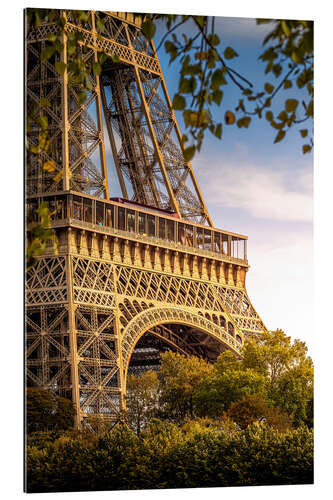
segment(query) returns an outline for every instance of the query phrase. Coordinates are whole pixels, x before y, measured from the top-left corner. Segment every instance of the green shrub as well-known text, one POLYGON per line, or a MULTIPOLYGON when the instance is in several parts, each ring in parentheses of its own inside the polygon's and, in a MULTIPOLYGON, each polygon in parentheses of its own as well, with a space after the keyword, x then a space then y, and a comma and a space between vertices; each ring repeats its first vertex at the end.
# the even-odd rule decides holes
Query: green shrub
POLYGON ((236 432, 224 431, 215 426, 197 425, 185 426, 183 430, 171 423, 154 419, 146 431, 137 436, 130 428, 123 424, 119 424, 112 430, 98 438, 84 441, 80 436, 65 434, 41 449, 36 446, 27 446, 27 468, 28 492, 87 491, 137 489, 207 487, 254 485, 274 485, 311 484, 313 480, 313 433, 306 427, 281 432, 266 425, 255 423, 250 425, 244 430, 236 432))

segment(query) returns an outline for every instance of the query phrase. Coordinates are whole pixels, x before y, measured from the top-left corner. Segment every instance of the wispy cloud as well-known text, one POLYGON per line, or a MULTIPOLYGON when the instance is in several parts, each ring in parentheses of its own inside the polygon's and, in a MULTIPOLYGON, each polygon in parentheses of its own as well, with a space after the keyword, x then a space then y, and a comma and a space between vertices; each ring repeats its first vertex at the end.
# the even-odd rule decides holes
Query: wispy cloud
POLYGON ((216 27, 216 31, 220 33, 223 39, 234 37, 250 41, 251 40, 262 41, 268 33, 272 31, 274 27, 272 23, 257 25, 255 18, 229 17, 216 17, 215 23, 216 27))
POLYGON ((285 221, 312 222, 312 211, 313 207, 312 192, 312 173, 310 169, 300 169, 290 170, 279 168, 273 170, 267 167, 241 163, 224 162, 227 166, 216 164, 208 169, 200 169, 200 183, 207 199, 217 207, 234 208, 242 209, 254 217, 266 219, 285 221))

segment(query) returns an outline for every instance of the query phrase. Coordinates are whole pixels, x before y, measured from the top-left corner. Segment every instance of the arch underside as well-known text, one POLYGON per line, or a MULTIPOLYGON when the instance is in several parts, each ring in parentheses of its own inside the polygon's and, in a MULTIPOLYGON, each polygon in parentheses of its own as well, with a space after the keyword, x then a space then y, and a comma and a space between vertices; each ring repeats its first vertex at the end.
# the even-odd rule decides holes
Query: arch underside
POLYGON ((147 370, 154 370, 158 369, 161 359, 161 355, 168 350, 186 355, 195 356, 205 359, 208 361, 213 362, 227 347, 224 343, 218 340, 211 335, 192 326, 172 323, 158 325, 147 330, 139 339, 134 347, 129 361, 128 370, 128 374, 133 374, 138 375, 147 370))
POLYGON ((243 340, 240 336, 230 333, 225 327, 214 323, 196 312, 172 307, 161 308, 155 307, 142 312, 129 323, 124 333, 122 343, 125 374, 130 373, 139 373, 148 369, 157 369, 159 365, 161 354, 166 350, 178 351, 186 355, 194 355, 212 362, 225 350, 230 349, 239 357, 243 340))

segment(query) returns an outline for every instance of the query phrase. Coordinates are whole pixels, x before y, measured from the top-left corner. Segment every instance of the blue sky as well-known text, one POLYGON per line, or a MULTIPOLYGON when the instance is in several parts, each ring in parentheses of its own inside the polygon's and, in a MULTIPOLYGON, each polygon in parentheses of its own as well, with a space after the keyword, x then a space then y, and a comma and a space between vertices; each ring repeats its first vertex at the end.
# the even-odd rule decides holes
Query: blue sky
MULTIPOLYGON (((247 276, 247 288, 254 305, 269 329, 281 328, 289 335, 306 341, 310 348, 313 344, 313 278, 312 255, 312 187, 313 160, 311 155, 302 155, 299 130, 291 131, 284 141, 273 145, 275 131, 263 120, 255 120, 248 130, 225 126, 222 141, 208 140, 193 164, 215 225, 248 235, 248 259, 251 267, 247 276)), ((257 26, 254 20, 224 18, 218 24, 227 41, 239 54, 238 67, 251 81, 261 87, 267 80, 264 71, 264 64, 257 60, 262 50, 263 29, 257 26)), ((235 101, 235 92, 231 91, 224 98, 224 105, 232 108, 235 101)))
MULTIPOLYGON (((254 306, 269 329, 281 328, 291 337, 304 339, 310 348, 313 344, 313 320, 312 209, 313 159, 311 154, 303 155, 301 148, 302 143, 299 128, 290 131, 282 142, 273 145, 276 132, 265 119, 254 119, 248 129, 239 129, 236 125, 223 127, 222 141, 217 139, 208 132, 201 150, 192 162, 203 196, 216 227, 244 234, 249 237, 248 256, 250 267, 247 277, 247 289, 254 306)), ((240 55, 232 61, 232 66, 253 83, 255 88, 262 89, 267 80, 274 84, 274 79, 264 74, 265 65, 258 58, 263 50, 262 41, 271 28, 266 25, 257 26, 254 19, 218 17, 215 22, 215 31, 220 36, 222 49, 230 45, 240 55)), ((177 92, 179 67, 178 61, 168 65, 169 58, 162 47, 158 53, 170 96, 177 92)), ((215 107, 214 116, 217 121, 223 121, 224 114, 227 109, 234 109, 240 96, 239 91, 232 83, 223 88, 224 95, 221 107, 215 107)), ((110 191, 115 195, 120 193, 114 171, 110 177, 110 191)), ((181 112, 176 112, 181 131, 185 130, 181 112)), ((283 100, 294 95, 284 92, 277 104, 283 106, 283 100)), ((163 31, 156 31, 155 46, 159 44, 163 31)), ((111 163, 111 156, 109 151, 108 159, 111 163)))

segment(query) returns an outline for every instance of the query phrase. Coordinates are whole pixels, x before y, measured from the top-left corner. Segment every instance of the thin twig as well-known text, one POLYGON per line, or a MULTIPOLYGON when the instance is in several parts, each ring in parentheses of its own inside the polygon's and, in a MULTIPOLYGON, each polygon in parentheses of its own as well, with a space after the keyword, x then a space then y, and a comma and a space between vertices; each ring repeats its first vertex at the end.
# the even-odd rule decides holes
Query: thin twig
POLYGON ((159 50, 162 45, 164 41, 170 33, 171 33, 176 29, 187 21, 187 19, 185 20, 183 20, 177 24, 172 28, 166 33, 165 33, 160 42, 156 50, 157 51, 159 50))
MULTIPOLYGON (((226 64, 222 57, 219 53, 215 48, 216 47, 212 46, 207 37, 201 28, 200 24, 197 22, 194 16, 191 16, 193 19, 195 23, 201 32, 204 39, 211 49, 215 51, 218 57, 218 58, 222 64, 226 69, 227 72, 232 81, 243 91, 245 90, 243 86, 235 79, 231 73, 230 69, 226 64)), ((243 79, 235 70, 232 70, 233 73, 237 74, 237 76, 243 79)), ((247 82, 249 85, 253 87, 253 86, 254 85, 249 82, 247 82)))

